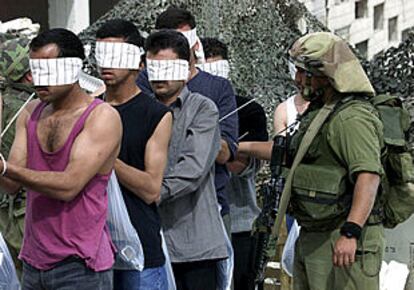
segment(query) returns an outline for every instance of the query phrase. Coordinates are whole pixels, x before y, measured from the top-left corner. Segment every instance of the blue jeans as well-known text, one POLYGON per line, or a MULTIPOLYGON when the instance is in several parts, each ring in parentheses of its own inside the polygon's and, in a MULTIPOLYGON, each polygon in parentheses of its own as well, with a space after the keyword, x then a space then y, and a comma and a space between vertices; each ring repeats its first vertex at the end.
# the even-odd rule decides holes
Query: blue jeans
POLYGON ((46 290, 70 290, 74 289, 79 290, 112 290, 112 281, 113 275, 111 270, 96 272, 86 267, 85 263, 80 259, 67 259, 52 269, 46 271, 42 271, 35 268, 26 263, 23 263, 23 273, 22 290, 37 290, 41 289, 46 290))
POLYGON ((160 266, 162 267, 144 269, 142 272, 134 270, 114 270, 114 290, 168 290, 168 286, 167 275, 166 271, 165 266, 160 266))

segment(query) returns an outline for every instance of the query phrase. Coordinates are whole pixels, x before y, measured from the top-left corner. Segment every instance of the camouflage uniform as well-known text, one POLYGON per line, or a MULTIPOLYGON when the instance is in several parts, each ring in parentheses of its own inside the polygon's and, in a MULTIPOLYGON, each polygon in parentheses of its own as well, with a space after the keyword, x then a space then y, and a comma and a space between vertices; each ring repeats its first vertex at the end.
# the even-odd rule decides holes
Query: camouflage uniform
POLYGON ((0 33, 0 45, 1 45, 8 40, 10 40, 16 38, 16 36, 12 34, 8 33, 0 33))
MULTIPOLYGON (((350 210, 356 177, 361 172, 370 172, 382 176, 381 151, 383 144, 383 127, 376 110, 368 101, 353 99, 352 95, 357 94, 367 99, 374 95, 374 91, 358 60, 343 40, 329 33, 315 33, 300 38, 289 51, 296 65, 311 74, 328 77, 332 86, 336 91, 333 97, 339 99, 337 108, 322 126, 313 140, 300 164, 295 170, 292 185, 291 212, 301 226, 300 234, 295 246, 295 253, 293 277, 294 290, 325 290, 379 290, 379 274, 384 246, 384 238, 383 227, 375 213, 371 215, 362 230, 361 236, 358 240, 355 261, 350 267, 334 267, 332 255, 334 246, 340 235, 340 228, 346 220, 350 210)), ((296 154, 303 137, 322 105, 320 99, 313 99, 310 104, 309 108, 303 115, 299 129, 290 142, 288 154, 291 160, 296 154)), ((374 209, 378 206, 378 199, 374 209)))
MULTIPOLYGON (((2 120, 2 128, 4 129, 19 109, 35 90, 30 86, 19 82, 24 75, 29 71, 29 65, 28 46, 29 40, 25 39, 12 39, 0 44, 0 94, 2 98, 3 105, 2 120)), ((4 193, 0 194, 0 229, 7 243, 17 269, 18 274, 20 277, 22 266, 21 262, 17 258, 21 247, 23 236, 25 205, 25 193, 22 189, 16 196, 10 196, 4 193)), ((7 160, 15 133, 15 123, 8 130, 2 138, 1 145, 1 151, 7 160)))

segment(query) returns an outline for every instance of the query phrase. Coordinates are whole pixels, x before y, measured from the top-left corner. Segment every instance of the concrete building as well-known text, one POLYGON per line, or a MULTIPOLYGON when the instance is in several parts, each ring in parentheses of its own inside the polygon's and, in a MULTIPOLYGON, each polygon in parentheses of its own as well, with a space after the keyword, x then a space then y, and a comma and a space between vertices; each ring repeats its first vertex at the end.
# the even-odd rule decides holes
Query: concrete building
POLYGON ((376 54, 391 47, 396 45, 406 37, 408 29, 414 27, 414 0, 301 0, 315 16, 331 30, 351 43, 365 56, 370 59, 376 54))
POLYGON ((101 16, 112 8, 116 4, 121 0, 35 0, 0 0, 0 21, 4 22, 21 17, 28 17, 32 19, 32 21, 41 25, 41 31, 50 28, 63 27, 69 29, 74 32, 78 33, 87 27, 101 16))

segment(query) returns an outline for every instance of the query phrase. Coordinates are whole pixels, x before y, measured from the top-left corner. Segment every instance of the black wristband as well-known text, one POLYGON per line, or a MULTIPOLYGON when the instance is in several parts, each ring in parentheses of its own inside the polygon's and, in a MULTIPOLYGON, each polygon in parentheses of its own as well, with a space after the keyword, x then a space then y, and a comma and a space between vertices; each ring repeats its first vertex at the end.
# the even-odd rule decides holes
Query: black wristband
POLYGON ((345 222, 340 229, 340 234, 348 238, 356 238, 357 240, 359 239, 361 235, 362 229, 358 224, 351 222, 345 222))

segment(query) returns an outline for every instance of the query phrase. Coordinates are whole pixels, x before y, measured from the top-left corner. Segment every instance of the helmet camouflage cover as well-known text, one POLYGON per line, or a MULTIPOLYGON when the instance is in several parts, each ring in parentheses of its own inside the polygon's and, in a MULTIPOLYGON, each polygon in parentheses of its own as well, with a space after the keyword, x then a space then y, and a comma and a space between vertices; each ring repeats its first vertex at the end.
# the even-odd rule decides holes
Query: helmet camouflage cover
POLYGON ((29 44, 30 40, 26 38, 17 38, 8 40, 0 44, 0 75, 7 79, 9 79, 13 81, 17 81, 23 77, 30 69, 29 64, 29 44))
POLYGON ((329 78, 333 87, 340 93, 363 93, 374 96, 375 92, 370 82, 359 61, 346 42, 339 37, 331 33, 323 32, 318 32, 305 35, 297 40, 289 51, 289 54, 296 66, 317 75, 323 75, 329 78))

